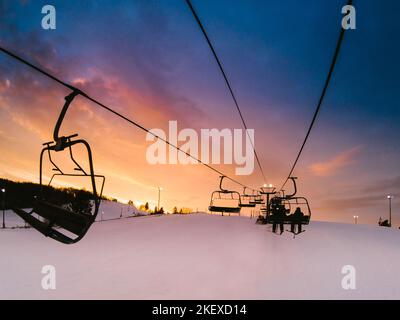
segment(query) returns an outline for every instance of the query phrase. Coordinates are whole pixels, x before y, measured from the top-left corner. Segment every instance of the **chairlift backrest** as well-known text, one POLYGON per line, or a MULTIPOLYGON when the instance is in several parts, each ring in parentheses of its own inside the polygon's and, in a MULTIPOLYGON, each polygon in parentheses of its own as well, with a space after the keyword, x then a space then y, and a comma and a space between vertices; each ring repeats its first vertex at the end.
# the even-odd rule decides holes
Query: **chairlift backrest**
POLYGON ((247 207, 252 208, 256 207, 256 203, 254 201, 253 195, 251 194, 247 194, 246 191, 246 187, 244 187, 243 192, 243 193, 241 196, 241 202, 240 206, 243 207, 247 207))

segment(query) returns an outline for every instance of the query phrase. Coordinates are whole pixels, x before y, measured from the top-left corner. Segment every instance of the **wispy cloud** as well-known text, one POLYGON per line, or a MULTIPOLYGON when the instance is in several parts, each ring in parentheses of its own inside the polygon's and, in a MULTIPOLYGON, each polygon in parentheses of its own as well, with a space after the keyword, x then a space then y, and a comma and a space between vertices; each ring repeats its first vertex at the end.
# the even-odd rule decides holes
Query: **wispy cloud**
POLYGON ((341 169, 345 167, 355 163, 355 158, 360 152, 362 148, 361 146, 356 146, 337 155, 326 161, 322 162, 315 163, 308 167, 314 175, 323 177, 327 176, 331 176, 341 169))
POLYGON ((396 194, 400 188, 400 176, 395 176, 397 177, 393 177, 377 181, 372 185, 370 185, 364 188, 363 192, 370 193, 381 193, 379 194, 386 193, 390 194, 388 193, 396 194))
POLYGON ((376 208, 380 206, 384 203, 385 199, 382 195, 364 195, 362 196, 356 196, 352 197, 340 198, 329 199, 322 201, 319 209, 333 209, 338 212, 343 211, 350 211, 356 209, 376 208))

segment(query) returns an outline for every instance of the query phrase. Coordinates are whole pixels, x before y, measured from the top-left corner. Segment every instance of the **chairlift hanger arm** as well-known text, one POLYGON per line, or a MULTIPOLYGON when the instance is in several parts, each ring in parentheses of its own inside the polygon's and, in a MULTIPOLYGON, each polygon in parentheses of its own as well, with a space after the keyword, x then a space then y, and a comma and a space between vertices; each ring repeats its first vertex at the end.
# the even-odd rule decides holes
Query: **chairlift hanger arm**
POLYGON ((220 182, 219 187, 222 192, 228 192, 228 190, 223 188, 222 185, 223 179, 226 177, 224 176, 220 176, 220 182))
POLYGON ((294 190, 292 194, 287 195, 283 196, 286 198, 290 198, 294 197, 297 193, 297 186, 296 181, 297 177, 290 177, 289 179, 293 182, 294 190))
POLYGON ((56 123, 53 134, 53 138, 55 142, 57 142, 63 137, 59 137, 59 134, 60 128, 67 112, 70 105, 75 97, 79 94, 81 94, 82 93, 78 90, 73 90, 73 92, 69 94, 69 95, 65 97, 65 103, 61 111, 56 123))

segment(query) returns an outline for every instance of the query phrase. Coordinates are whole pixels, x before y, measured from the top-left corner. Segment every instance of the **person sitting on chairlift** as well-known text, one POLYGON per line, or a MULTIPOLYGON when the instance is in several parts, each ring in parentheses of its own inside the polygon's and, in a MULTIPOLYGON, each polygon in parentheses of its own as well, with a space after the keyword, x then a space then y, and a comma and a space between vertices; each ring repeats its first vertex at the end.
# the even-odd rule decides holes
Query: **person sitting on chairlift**
POLYGON ((273 232, 276 233, 277 225, 278 224, 279 224, 280 232, 280 234, 283 234, 284 230, 284 221, 286 217, 286 213, 287 211, 284 205, 280 204, 278 204, 278 210, 274 213, 273 226, 273 232))
POLYGON ((388 220, 387 219, 382 221, 380 219, 379 224, 379 225, 385 227, 390 227, 390 224, 388 220))
POLYGON ((296 233, 295 230, 295 226, 297 223, 298 228, 297 229, 297 234, 301 233, 302 231, 302 221, 304 217, 304 215, 300 207, 297 207, 294 213, 292 214, 291 219, 291 231, 292 233, 296 233))

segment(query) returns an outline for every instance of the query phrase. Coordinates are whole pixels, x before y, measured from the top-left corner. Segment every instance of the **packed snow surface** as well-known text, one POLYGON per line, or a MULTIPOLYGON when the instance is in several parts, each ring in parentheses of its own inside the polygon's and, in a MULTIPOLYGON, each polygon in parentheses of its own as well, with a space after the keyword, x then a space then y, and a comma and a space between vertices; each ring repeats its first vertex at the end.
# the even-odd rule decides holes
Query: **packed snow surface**
POLYGON ((26 298, 51 299, 213 299, 338 299, 400 299, 400 249, 400 230, 372 226, 317 222, 312 222, 304 233, 295 238, 287 231, 281 236, 271 233, 270 227, 255 224, 255 219, 203 214, 184 215, 143 216, 95 223, 82 241, 73 245, 63 245, 45 237, 31 229, 0 230, 0 299, 26 298), (43 276, 42 267, 46 265, 53 265, 56 271, 56 290, 44 290, 41 285, 43 276), (347 265, 355 266, 356 290, 346 290, 342 288, 342 268, 347 265))

